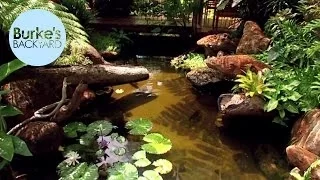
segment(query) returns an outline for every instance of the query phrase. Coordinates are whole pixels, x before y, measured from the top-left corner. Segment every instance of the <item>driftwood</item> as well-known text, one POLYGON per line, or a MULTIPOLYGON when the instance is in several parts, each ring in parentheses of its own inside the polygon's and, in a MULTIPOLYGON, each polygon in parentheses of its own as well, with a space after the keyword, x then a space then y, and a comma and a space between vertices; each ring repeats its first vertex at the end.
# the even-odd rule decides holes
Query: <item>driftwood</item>
POLYGON ((33 68, 27 67, 20 70, 16 72, 9 78, 8 78, 7 82, 26 79, 47 79, 51 81, 61 82, 67 76, 67 82, 73 84, 78 84, 82 81, 87 84, 95 84, 99 83, 104 84, 109 86, 130 83, 148 79, 149 77, 149 73, 147 69, 143 67, 135 66, 125 66, 103 65, 94 65, 90 66, 80 66, 45 68, 33 68))

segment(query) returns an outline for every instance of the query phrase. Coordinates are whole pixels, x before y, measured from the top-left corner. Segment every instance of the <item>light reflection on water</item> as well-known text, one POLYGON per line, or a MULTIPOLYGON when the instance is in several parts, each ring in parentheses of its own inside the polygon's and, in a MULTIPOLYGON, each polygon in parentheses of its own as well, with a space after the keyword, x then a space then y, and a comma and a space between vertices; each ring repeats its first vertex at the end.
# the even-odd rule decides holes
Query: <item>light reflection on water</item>
POLYGON ((120 99, 126 96, 130 96, 129 100, 119 101, 119 106, 128 120, 142 117, 151 119, 154 125, 153 131, 160 132, 170 139, 173 144, 173 148, 165 157, 173 162, 176 167, 179 167, 180 180, 258 180, 262 180, 266 179, 256 165, 247 146, 223 135, 215 125, 215 120, 217 115, 214 98, 205 96, 200 97, 195 94, 183 74, 176 73, 174 70, 169 70, 165 63, 152 63, 145 61, 141 63, 148 68, 152 75, 148 80, 131 85, 129 84, 117 86, 113 89, 123 89, 125 93, 119 94, 113 94, 113 98, 120 99), (152 85, 152 90, 156 92, 156 96, 139 95, 133 93, 137 91, 137 87, 141 88, 146 87, 150 89, 152 85))

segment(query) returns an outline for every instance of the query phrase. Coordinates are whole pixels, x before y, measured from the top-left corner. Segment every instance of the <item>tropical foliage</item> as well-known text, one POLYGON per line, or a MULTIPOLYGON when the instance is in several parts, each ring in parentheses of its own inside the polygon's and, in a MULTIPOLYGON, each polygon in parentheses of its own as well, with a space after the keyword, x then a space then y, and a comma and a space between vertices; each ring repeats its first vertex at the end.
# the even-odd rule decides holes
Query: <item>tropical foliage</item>
POLYGON ((205 58, 203 54, 191 53, 187 53, 189 54, 179 56, 171 60, 171 66, 175 67, 177 69, 187 70, 187 71, 196 69, 198 68, 207 67, 205 61, 204 63, 205 58))
MULTIPOLYGON (((21 114, 22 114, 22 112, 16 108, 10 105, 8 105, 0 104, 0 159, 0 170, 10 163, 12 160, 15 154, 17 154, 25 156, 32 156, 32 155, 27 146, 25 142, 18 137, 16 136, 6 134, 7 130, 7 127, 5 118, 15 116, 21 114)), ((7 77, 12 73, 17 70, 25 66, 25 64, 18 60, 14 60, 10 62, 0 66, 0 81, 1 81, 7 77)), ((0 97, 1 99, 1 95, 8 93, 8 91, 0 91, 0 97)))
POLYGON ((126 138, 113 131, 116 129, 110 122, 102 120, 86 125, 80 122, 73 122, 68 124, 63 128, 66 136, 72 139, 79 139, 78 143, 66 146, 63 153, 64 153, 66 159, 59 164, 57 168, 61 179, 88 179, 93 180, 106 175, 107 173, 107 179, 111 180, 134 179, 132 180, 143 179, 162 179, 161 174, 167 174, 172 170, 172 166, 171 162, 165 159, 156 159, 149 157, 149 154, 159 155, 164 154, 170 150, 172 146, 171 141, 159 133, 148 133, 152 128, 152 124, 149 120, 141 118, 127 122, 125 127, 129 130, 129 134, 141 136, 144 142, 136 153, 130 154, 129 143, 126 138), (140 174, 138 169, 143 168, 143 172, 140 174))
POLYGON ((309 168, 303 173, 303 175, 302 177, 299 173, 299 169, 295 168, 290 172, 290 175, 294 177, 297 180, 312 180, 312 178, 311 174, 312 170, 320 166, 320 161, 319 159, 317 160, 311 164, 309 168))

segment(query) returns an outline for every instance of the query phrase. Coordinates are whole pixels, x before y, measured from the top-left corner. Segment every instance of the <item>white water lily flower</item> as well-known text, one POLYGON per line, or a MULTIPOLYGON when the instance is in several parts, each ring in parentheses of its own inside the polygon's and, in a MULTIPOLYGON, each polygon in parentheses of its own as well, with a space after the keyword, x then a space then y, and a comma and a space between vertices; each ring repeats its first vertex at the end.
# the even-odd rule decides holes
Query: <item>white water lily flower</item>
POLYGON ((68 159, 63 160, 69 165, 67 166, 74 166, 80 162, 77 160, 81 159, 81 157, 77 152, 71 151, 64 156, 64 157, 68 159))
POLYGON ((116 89, 115 92, 117 94, 121 94, 125 91, 122 89, 116 89))

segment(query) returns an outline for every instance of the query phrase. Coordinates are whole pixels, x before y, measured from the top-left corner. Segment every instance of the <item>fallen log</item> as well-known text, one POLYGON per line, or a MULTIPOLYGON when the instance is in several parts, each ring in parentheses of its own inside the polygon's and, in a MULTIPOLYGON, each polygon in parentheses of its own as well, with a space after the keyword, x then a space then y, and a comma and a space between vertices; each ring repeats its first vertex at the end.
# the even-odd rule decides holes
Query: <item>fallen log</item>
POLYGON ((87 84, 105 84, 106 86, 110 86, 123 84, 141 81, 149 78, 149 73, 147 69, 143 67, 139 66, 125 66, 103 65, 94 65, 90 66, 50 67, 38 67, 40 68, 28 67, 24 68, 14 73, 6 82, 10 82, 19 80, 30 79, 38 79, 36 80, 44 79, 56 82, 62 82, 65 76, 67 78, 67 82, 74 85, 78 84, 82 81, 87 84))

